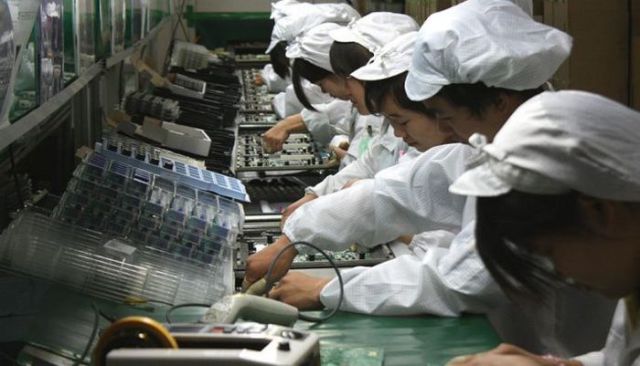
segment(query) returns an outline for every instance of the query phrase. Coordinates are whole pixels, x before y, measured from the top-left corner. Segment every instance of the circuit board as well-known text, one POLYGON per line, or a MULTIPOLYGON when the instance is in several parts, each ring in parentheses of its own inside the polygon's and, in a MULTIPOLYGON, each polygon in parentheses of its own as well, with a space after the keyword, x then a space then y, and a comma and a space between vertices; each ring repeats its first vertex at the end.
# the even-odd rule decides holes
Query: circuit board
MULTIPOLYGON (((372 249, 365 248, 361 248, 356 245, 352 245, 348 250, 340 251, 324 251, 334 262, 339 267, 372 266, 386 261, 395 257, 390 248, 386 245, 382 245, 372 249)), ((237 240, 244 249, 239 251, 236 262, 236 269, 242 270, 244 269, 246 257, 261 250, 277 239, 281 232, 276 229, 262 231, 256 230, 249 230, 245 227, 242 237, 237 240)), ((293 269, 320 268, 331 268, 330 262, 321 254, 305 250, 304 254, 300 254, 295 257, 291 267, 293 269)))
POLYGON ((305 170, 333 168, 335 165, 330 159, 330 154, 319 149, 309 134, 291 134, 283 145, 283 149, 276 153, 270 154, 265 152, 262 145, 262 141, 261 132, 244 132, 241 129, 238 134, 236 152, 235 171, 239 172, 246 171, 266 171, 289 170, 305 170))

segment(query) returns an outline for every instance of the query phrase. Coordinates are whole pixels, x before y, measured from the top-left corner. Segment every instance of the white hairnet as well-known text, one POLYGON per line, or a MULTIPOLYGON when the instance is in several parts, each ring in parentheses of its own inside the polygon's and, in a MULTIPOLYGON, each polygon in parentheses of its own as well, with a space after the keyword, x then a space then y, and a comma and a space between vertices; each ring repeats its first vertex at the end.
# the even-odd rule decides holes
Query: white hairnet
POLYGON ((401 35, 376 52, 368 64, 358 69, 351 74, 354 78, 367 81, 380 80, 386 79, 397 75, 407 71, 411 62, 411 58, 413 53, 415 42, 418 32, 414 31, 401 35))
POLYGON ((272 10, 272 17, 276 21, 271 36, 271 41, 266 51, 267 54, 273 49, 278 42, 285 41, 290 42, 297 36, 311 29, 320 24, 330 22, 342 25, 348 24, 352 21, 360 18, 359 13, 353 8, 347 4, 323 4, 295 3, 281 7, 276 10, 272 10))
POLYGON ((342 42, 354 42, 363 46, 373 53, 377 51, 385 45, 399 36, 405 33, 418 30, 419 26, 414 19, 407 15, 387 12, 374 12, 352 22, 348 25, 337 30, 331 32, 331 36, 335 41, 342 42))
POLYGON ((293 5, 303 4, 296 0, 282 0, 278 1, 272 2, 271 7, 271 13, 270 18, 276 21, 286 16, 287 14, 287 8, 293 5))
POLYGON ((301 58, 319 67, 328 71, 333 72, 330 61, 329 52, 333 39, 329 36, 329 32, 340 27, 337 23, 323 23, 313 28, 307 32, 297 37, 291 42, 287 48, 286 55, 289 59, 301 58))
POLYGON ((491 144, 484 145, 478 142, 480 135, 476 134, 469 140, 479 147, 483 155, 483 163, 475 168, 464 173, 449 189, 454 193, 477 196, 496 196, 506 193, 512 189, 534 194, 558 194, 574 190, 599 198, 626 201, 640 201, 640 113, 616 102, 592 93, 577 91, 561 91, 557 92, 545 92, 529 100, 517 109, 498 133, 491 144))
POLYGON ((507 0, 468 0, 460 4, 432 15, 426 20, 419 33, 405 86, 408 97, 416 101, 422 101, 435 95, 443 86, 451 84, 484 82, 484 85, 515 90, 525 90, 539 87, 546 82, 569 55, 572 44, 572 38, 563 32, 535 21, 519 7, 507 0))

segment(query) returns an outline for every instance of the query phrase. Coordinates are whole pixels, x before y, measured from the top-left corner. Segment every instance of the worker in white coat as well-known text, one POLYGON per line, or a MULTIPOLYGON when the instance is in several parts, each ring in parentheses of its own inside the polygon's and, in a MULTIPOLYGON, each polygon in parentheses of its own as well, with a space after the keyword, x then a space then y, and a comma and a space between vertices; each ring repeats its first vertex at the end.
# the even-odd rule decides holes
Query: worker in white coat
MULTIPOLYGON (((271 18, 275 21, 271 36, 271 41, 266 51, 270 56, 271 63, 266 65, 262 70, 256 84, 265 84, 270 92, 278 93, 273 100, 274 112, 282 118, 300 113, 304 107, 298 100, 291 85, 290 70, 290 63, 286 55, 287 44, 300 35, 320 24, 330 22, 342 25, 346 25, 360 17, 356 10, 346 4, 315 4, 280 1, 272 4, 272 13, 271 18)), ((303 85, 310 100, 315 104, 322 104, 330 102, 331 98, 321 91, 319 87, 304 80, 303 85)))
POLYGON ((450 365, 462 366, 466 365, 623 366, 640 365, 640 338, 638 297, 640 285, 640 228, 637 224, 640 217, 640 113, 611 100, 591 93, 575 91, 544 92, 530 100, 517 109, 490 144, 483 135, 475 138, 480 155, 479 165, 462 176, 450 187, 453 192, 478 197, 476 238, 478 250, 487 267, 504 290, 515 298, 532 297, 543 303, 551 288, 566 283, 595 291, 612 298, 625 298, 619 302, 605 348, 601 350, 569 360, 551 356, 536 356, 516 347, 505 345, 487 353, 453 359, 450 365))
POLYGON ((286 46, 298 36, 320 24, 328 22, 345 25, 360 17, 357 11, 347 4, 318 4, 302 3, 295 1, 279 1, 271 4, 272 9, 271 14, 274 24, 271 35, 271 40, 265 52, 270 55, 272 62, 266 65, 261 72, 261 80, 268 88, 269 92, 284 92, 286 87, 291 84, 289 61, 286 57, 286 46))
POLYGON ((431 147, 454 141, 452 131, 440 131, 434 120, 421 123, 417 122, 411 123, 410 127, 419 128, 423 140, 418 141, 409 137, 403 132, 407 123, 413 119, 428 119, 423 113, 425 109, 421 103, 409 101, 404 92, 404 82, 411 58, 417 32, 409 32, 398 37, 379 50, 365 66, 352 73, 346 83, 353 102, 362 113, 371 114, 365 99, 365 88, 383 94, 391 94, 394 89, 400 90, 402 102, 398 102, 394 96, 390 97, 388 113, 383 113, 386 119, 383 129, 375 138, 369 149, 355 161, 337 173, 329 176, 315 186, 306 188, 306 195, 283 210, 283 224, 290 214, 303 204, 321 196, 335 192, 355 181, 374 177, 376 173, 399 162, 401 157, 405 159, 416 157, 419 151, 425 151, 431 147))
MULTIPOLYGON (((346 83, 347 77, 351 72, 367 63, 375 51, 396 37, 407 32, 417 30, 417 25, 411 17, 405 15, 385 12, 370 13, 346 27, 335 28, 327 25, 318 26, 292 42, 287 51, 287 57, 294 59, 293 70, 293 81, 297 96, 311 114, 316 108, 310 104, 300 83, 303 78, 321 86, 322 90, 339 99, 348 100, 353 99, 346 83)), ((354 105, 346 116, 350 140, 349 149, 342 154, 341 167, 346 166, 367 151, 374 137, 379 135, 383 121, 381 117, 369 115, 365 110, 354 105)), ((328 124, 323 121, 311 118, 303 111, 299 120, 295 121, 291 119, 279 123, 262 136, 267 151, 278 151, 290 133, 295 132, 309 131, 314 138, 322 142, 337 134, 334 128, 335 124, 328 124)))
MULTIPOLYGON (((413 291, 421 292, 416 296, 408 295, 399 306, 416 307, 417 312, 432 312, 431 302, 456 314, 461 311, 487 312, 503 338, 537 351, 571 355, 597 348, 603 339, 610 310, 608 302, 578 293, 568 298, 560 296, 548 307, 533 307, 525 311, 496 294, 500 292, 474 251, 473 224, 469 209, 473 205, 460 200, 448 192, 448 187, 464 170, 471 154, 452 154, 455 144, 431 149, 407 165, 403 164, 382 171, 372 180, 335 193, 341 203, 340 210, 325 205, 330 201, 322 197, 300 207, 288 220, 283 230, 285 235, 248 261, 247 282, 251 283, 263 276, 273 257, 291 241, 304 240, 327 249, 340 250, 355 242, 367 246, 383 243, 403 234, 435 230, 457 231, 466 226, 446 251, 425 256, 421 263, 398 257, 396 266, 389 265, 381 272, 374 266, 372 278, 390 281, 394 286, 381 286, 387 291, 363 292, 361 302, 370 307, 384 309, 386 303, 413 291), (589 305, 589 313, 574 310, 569 314, 566 305, 578 300, 589 305), (586 332, 576 333, 587 315, 594 320, 586 332), (425 276, 416 284, 421 272, 425 276)), ((454 127, 466 122, 486 131, 490 139, 518 106, 541 90, 540 86, 548 80, 567 57, 571 47, 571 38, 562 32, 536 22, 514 5, 502 0, 469 0, 456 6, 431 16, 421 28, 405 88, 409 98, 423 102, 440 123, 446 123, 454 127)), ((278 277, 284 274, 297 250, 288 250, 273 270, 278 277)), ((370 284, 365 273, 359 280, 370 284)))

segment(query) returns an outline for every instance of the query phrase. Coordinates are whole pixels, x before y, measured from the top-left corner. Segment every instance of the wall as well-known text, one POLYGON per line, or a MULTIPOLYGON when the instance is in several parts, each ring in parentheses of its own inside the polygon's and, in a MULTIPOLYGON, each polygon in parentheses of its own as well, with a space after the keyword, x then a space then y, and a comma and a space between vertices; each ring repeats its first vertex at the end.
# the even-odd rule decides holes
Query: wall
POLYGON ((632 26, 631 53, 631 84, 631 106, 640 111, 640 0, 631 0, 631 9, 632 19, 631 17, 632 26))
POLYGON ((573 47, 570 58, 560 68, 553 79, 554 85, 560 89, 575 89, 584 90, 600 94, 625 104, 629 104, 630 75, 629 0, 611 0, 606 3, 596 0, 544 0, 544 22, 569 33, 573 38, 573 47))
MULTIPOLYGON (((272 1, 268 0, 191 0, 194 4, 194 11, 197 12, 270 12, 270 5, 272 1)), ((325 3, 338 2, 335 0, 307 0, 307 2, 314 3, 325 3)))

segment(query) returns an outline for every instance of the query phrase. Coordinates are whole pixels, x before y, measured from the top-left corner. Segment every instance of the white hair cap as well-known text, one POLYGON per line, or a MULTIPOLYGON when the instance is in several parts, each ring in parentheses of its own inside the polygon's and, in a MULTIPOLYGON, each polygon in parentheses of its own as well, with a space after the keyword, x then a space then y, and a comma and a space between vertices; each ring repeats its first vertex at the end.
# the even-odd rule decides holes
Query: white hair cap
POLYGON ((348 25, 337 30, 331 32, 331 37, 338 42, 354 42, 363 46, 374 54, 385 45, 401 35, 413 31, 417 31, 419 27, 415 20, 407 15, 388 12, 375 12, 367 15, 358 20, 353 21, 348 25))
POLYGON ((369 63, 353 72, 351 76, 357 79, 365 81, 383 80, 400 74, 408 70, 411 60, 418 31, 413 31, 402 35, 390 42, 381 49, 370 59, 369 63))
MULTIPOLYGON (((272 17, 276 21, 271 36, 271 41, 266 51, 268 53, 281 41, 291 42, 296 37, 320 24, 329 22, 344 25, 348 24, 353 21, 360 18, 359 13, 348 4, 324 4, 292 3, 272 11, 272 17)), ((274 6, 280 3, 276 3, 271 6, 274 6)))
POLYGON ((482 163, 459 177, 449 189, 453 193, 475 196, 498 196, 513 190, 537 194, 560 194, 574 190, 596 198, 626 201, 640 201, 640 113, 616 102, 595 94, 579 91, 543 92, 526 102, 517 109, 498 133, 492 143, 484 145, 480 134, 474 134, 469 141, 480 149, 482 163))
POLYGON ((279 1, 272 2, 271 7, 271 13, 270 18, 276 21, 286 16, 287 14, 287 8, 293 5, 297 5, 304 4, 296 0, 281 0, 279 1))
POLYGON ((421 101, 432 97, 445 85, 483 82, 487 86, 518 90, 534 89, 548 81, 562 63, 569 55, 573 39, 567 34, 556 29, 535 21, 519 7, 507 0, 468 0, 460 4, 432 15, 425 21, 419 33, 405 86, 408 97, 415 101, 421 101))
POLYGON ((323 23, 313 28, 307 32, 297 37, 288 45, 286 53, 286 57, 290 59, 301 58, 319 67, 328 71, 333 72, 330 61, 329 50, 334 40, 329 36, 329 32, 340 27, 337 23, 323 23))

